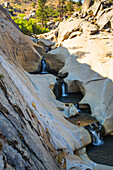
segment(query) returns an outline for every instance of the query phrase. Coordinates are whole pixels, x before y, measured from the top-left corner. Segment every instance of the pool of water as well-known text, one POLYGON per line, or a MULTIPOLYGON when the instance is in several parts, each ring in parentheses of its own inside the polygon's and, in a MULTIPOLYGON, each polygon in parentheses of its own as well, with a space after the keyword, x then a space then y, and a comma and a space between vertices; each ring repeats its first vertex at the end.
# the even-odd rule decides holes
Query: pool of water
POLYGON ((103 140, 104 142, 104 144, 99 146, 96 146, 92 145, 92 144, 87 147, 87 154, 91 160, 97 163, 106 165, 113 166, 113 136, 107 135, 109 136, 105 136, 103 140))
POLYGON ((64 103, 71 103, 75 104, 79 102, 81 99, 82 101, 83 96, 81 92, 76 92, 78 93, 68 93, 68 95, 64 97, 60 97, 58 100, 64 103))

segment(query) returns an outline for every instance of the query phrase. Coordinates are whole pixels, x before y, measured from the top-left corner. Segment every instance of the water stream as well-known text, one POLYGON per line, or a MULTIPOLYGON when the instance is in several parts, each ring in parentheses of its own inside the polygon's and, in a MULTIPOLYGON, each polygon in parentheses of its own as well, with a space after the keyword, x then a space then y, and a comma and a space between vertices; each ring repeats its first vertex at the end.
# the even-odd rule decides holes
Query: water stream
POLYGON ((89 130, 91 134, 93 139, 92 144, 95 145, 99 146, 100 145, 104 144, 103 139, 102 141, 102 136, 101 135, 102 129, 101 125, 98 125, 95 121, 93 124, 89 124, 89 130))
POLYGON ((41 63, 42 68, 41 73, 44 74, 48 73, 46 66, 45 58, 43 56, 41 63))
POLYGON ((67 96, 65 84, 63 82, 62 87, 62 97, 63 97, 67 96))
POLYGON ((87 146, 87 153, 89 158, 93 161, 97 163, 106 165, 113 166, 113 136, 107 135, 109 136, 105 136, 103 139, 103 145, 95 145, 89 144, 91 145, 87 146))

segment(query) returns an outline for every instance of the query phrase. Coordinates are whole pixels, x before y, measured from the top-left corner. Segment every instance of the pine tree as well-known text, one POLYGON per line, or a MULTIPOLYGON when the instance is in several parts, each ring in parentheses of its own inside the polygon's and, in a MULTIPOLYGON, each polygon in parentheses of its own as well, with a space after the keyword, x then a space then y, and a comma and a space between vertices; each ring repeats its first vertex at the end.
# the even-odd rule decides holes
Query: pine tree
POLYGON ((61 21, 63 20, 64 9, 65 7, 65 1, 67 0, 58 0, 59 5, 58 3, 59 11, 60 22, 61 21))
POLYGON ((36 12, 38 17, 41 22, 42 26, 43 29, 44 26, 44 21, 46 21, 46 14, 45 5, 47 1, 48 0, 38 0, 38 8, 36 12))
POLYGON ((72 11, 74 11, 73 0, 69 0, 67 3, 67 9, 70 15, 72 14, 72 11))

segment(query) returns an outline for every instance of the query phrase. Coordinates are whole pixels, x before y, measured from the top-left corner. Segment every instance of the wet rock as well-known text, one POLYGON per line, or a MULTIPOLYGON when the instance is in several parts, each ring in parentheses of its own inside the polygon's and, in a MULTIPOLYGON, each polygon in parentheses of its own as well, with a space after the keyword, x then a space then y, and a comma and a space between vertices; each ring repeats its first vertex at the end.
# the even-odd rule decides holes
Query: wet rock
POLYGON ((68 72, 64 73, 58 73, 58 77, 59 79, 63 79, 67 77, 68 76, 68 72))

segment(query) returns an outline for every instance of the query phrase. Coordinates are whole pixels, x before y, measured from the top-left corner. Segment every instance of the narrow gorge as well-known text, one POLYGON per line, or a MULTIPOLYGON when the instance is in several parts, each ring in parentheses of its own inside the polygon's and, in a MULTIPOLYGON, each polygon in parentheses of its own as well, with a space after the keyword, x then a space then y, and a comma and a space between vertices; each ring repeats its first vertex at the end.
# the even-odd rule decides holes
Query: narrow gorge
POLYGON ((0 5, 0 170, 45 170, 55 170, 59 169, 64 170, 113 170, 113 155, 112 151, 113 143, 113 76, 113 7, 111 3, 105 0, 95 1, 93 5, 84 3, 81 12, 75 12, 68 20, 61 22, 57 28, 45 34, 35 35, 36 43, 31 40, 34 38, 23 34, 11 18, 6 9, 0 5), (102 156, 104 151, 106 157, 102 156))

